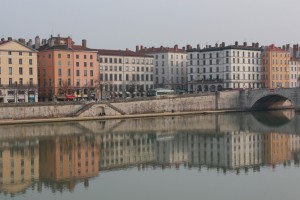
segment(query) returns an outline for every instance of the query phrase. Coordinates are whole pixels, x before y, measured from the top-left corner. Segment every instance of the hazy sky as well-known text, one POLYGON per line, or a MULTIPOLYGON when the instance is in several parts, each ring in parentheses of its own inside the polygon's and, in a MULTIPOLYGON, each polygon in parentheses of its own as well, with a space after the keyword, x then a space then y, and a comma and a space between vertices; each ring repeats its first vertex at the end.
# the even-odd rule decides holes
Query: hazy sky
POLYGON ((43 38, 47 38, 51 35, 71 36, 76 43, 81 43, 81 39, 87 39, 87 46, 95 48, 120 49, 130 48, 135 49, 136 44, 147 46, 172 46, 178 43, 180 47, 189 44, 195 46, 199 43, 202 47, 207 44, 213 44, 224 41, 228 44, 232 44, 236 41, 243 42, 259 42, 264 45, 274 43, 280 45, 288 43, 300 43, 300 26, 299 22, 300 0, 0 0, 1 5, 0 18, 0 37, 8 37, 29 39, 38 35, 43 38))

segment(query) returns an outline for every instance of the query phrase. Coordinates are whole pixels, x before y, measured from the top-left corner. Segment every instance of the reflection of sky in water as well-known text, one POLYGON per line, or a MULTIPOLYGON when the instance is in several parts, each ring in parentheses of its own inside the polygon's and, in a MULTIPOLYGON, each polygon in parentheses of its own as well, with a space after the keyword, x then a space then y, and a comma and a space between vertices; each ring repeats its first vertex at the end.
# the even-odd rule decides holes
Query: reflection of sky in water
MULTIPOLYGON (((97 121, 74 123, 67 123, 17 126, 13 128, 9 126, 3 126, 0 144, 2 151, 2 158, 4 173, 11 173, 9 156, 12 150, 14 156, 25 154, 25 163, 30 162, 30 151, 40 169, 34 171, 42 180, 32 182, 25 176, 28 185, 24 186, 26 191, 23 195, 21 188, 13 199, 131 199, 228 199, 296 199, 300 193, 297 189, 298 181, 300 149, 300 141, 299 136, 294 134, 298 129, 298 115, 291 111, 271 112, 243 113, 146 119, 119 120, 102 122, 97 121), (91 154, 96 163, 93 167, 84 168, 85 161, 80 164, 81 173, 77 172, 78 153, 83 161, 90 157, 87 165, 91 165, 91 154), (24 139, 14 140, 19 134, 27 135, 24 139), (71 171, 59 172, 60 166, 71 171), (65 162, 70 156, 72 161, 65 162), (64 164, 60 165, 60 160, 64 160, 64 164), (70 168, 69 162, 73 163, 70 168)), ((3 191, 12 191, 18 187, 13 183, 0 186, 0 199, 11 199, 10 194, 5 195, 3 191)), ((17 158, 14 164, 16 169, 20 170, 19 161, 17 158)), ((16 170, 15 177, 19 176, 16 170)))

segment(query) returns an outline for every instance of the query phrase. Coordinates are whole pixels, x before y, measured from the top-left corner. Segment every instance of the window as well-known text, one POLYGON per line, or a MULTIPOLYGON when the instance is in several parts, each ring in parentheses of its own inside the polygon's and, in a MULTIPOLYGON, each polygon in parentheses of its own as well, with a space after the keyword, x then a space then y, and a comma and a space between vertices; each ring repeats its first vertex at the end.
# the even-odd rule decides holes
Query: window
POLYGON ((71 76, 71 69, 68 69, 67 71, 67 75, 70 76, 71 76))
POLYGON ((9 85, 12 85, 13 81, 12 78, 9 78, 9 85))
POLYGON ((23 73, 23 68, 21 67, 19 67, 19 74, 22 75, 23 73))
POLYGON ((29 59, 29 65, 32 65, 32 59, 29 59))
POLYGON ((84 76, 87 76, 87 70, 84 70, 84 76))
POLYGON ((76 67, 79 67, 79 62, 76 62, 76 67))
POLYGON ((88 56, 84 55, 84 59, 87 59, 87 57, 88 56))
POLYGON ((76 55, 76 59, 79 59, 79 55, 76 55))
POLYGON ((61 54, 58 54, 58 58, 61 58, 61 54))
POLYGON ((76 76, 80 76, 80 70, 76 70, 76 76))
POLYGON ((93 55, 90 55, 90 59, 93 59, 93 55))
POLYGON ((19 78, 19 85, 23 85, 23 78, 19 78))
POLYGON ((12 67, 9 67, 9 75, 12 75, 12 67))
POLYGON ((61 66, 61 60, 58 61, 58 66, 61 66))
POLYGON ((12 64, 12 58, 8 58, 8 64, 12 64))
POLYGON ((90 62, 90 67, 93 67, 93 62, 90 62))
POLYGON ((93 70, 90 70, 90 76, 93 76, 93 70))
POLYGON ((60 67, 58 70, 58 75, 61 76, 62 75, 62 71, 60 67))

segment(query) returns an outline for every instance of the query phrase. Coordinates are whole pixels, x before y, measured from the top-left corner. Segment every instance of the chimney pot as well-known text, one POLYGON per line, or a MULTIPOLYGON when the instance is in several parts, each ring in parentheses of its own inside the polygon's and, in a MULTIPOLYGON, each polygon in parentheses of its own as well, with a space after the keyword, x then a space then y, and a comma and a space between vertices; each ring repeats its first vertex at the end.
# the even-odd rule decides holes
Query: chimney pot
POLYGON ((86 48, 87 47, 87 43, 86 39, 83 39, 82 42, 82 46, 86 48))
POLYGON ((12 41, 12 37, 8 37, 8 41, 12 41))
POLYGON ((139 50, 139 45, 136 45, 136 52, 140 51, 139 50))

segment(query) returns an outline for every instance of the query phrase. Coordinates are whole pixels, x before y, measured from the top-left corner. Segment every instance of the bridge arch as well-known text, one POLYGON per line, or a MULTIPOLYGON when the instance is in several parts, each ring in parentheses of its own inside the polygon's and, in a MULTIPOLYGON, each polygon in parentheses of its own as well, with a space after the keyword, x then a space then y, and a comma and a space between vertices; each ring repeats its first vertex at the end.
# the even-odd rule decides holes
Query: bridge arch
POLYGON ((250 109, 253 110, 267 110, 285 108, 291 108, 296 106, 295 101, 294 103, 293 99, 286 95, 278 93, 266 93, 262 95, 261 95, 256 98, 253 99, 250 104, 250 109))
POLYGON ((93 109, 97 116, 100 116, 105 115, 105 108, 102 106, 95 106, 93 109))

